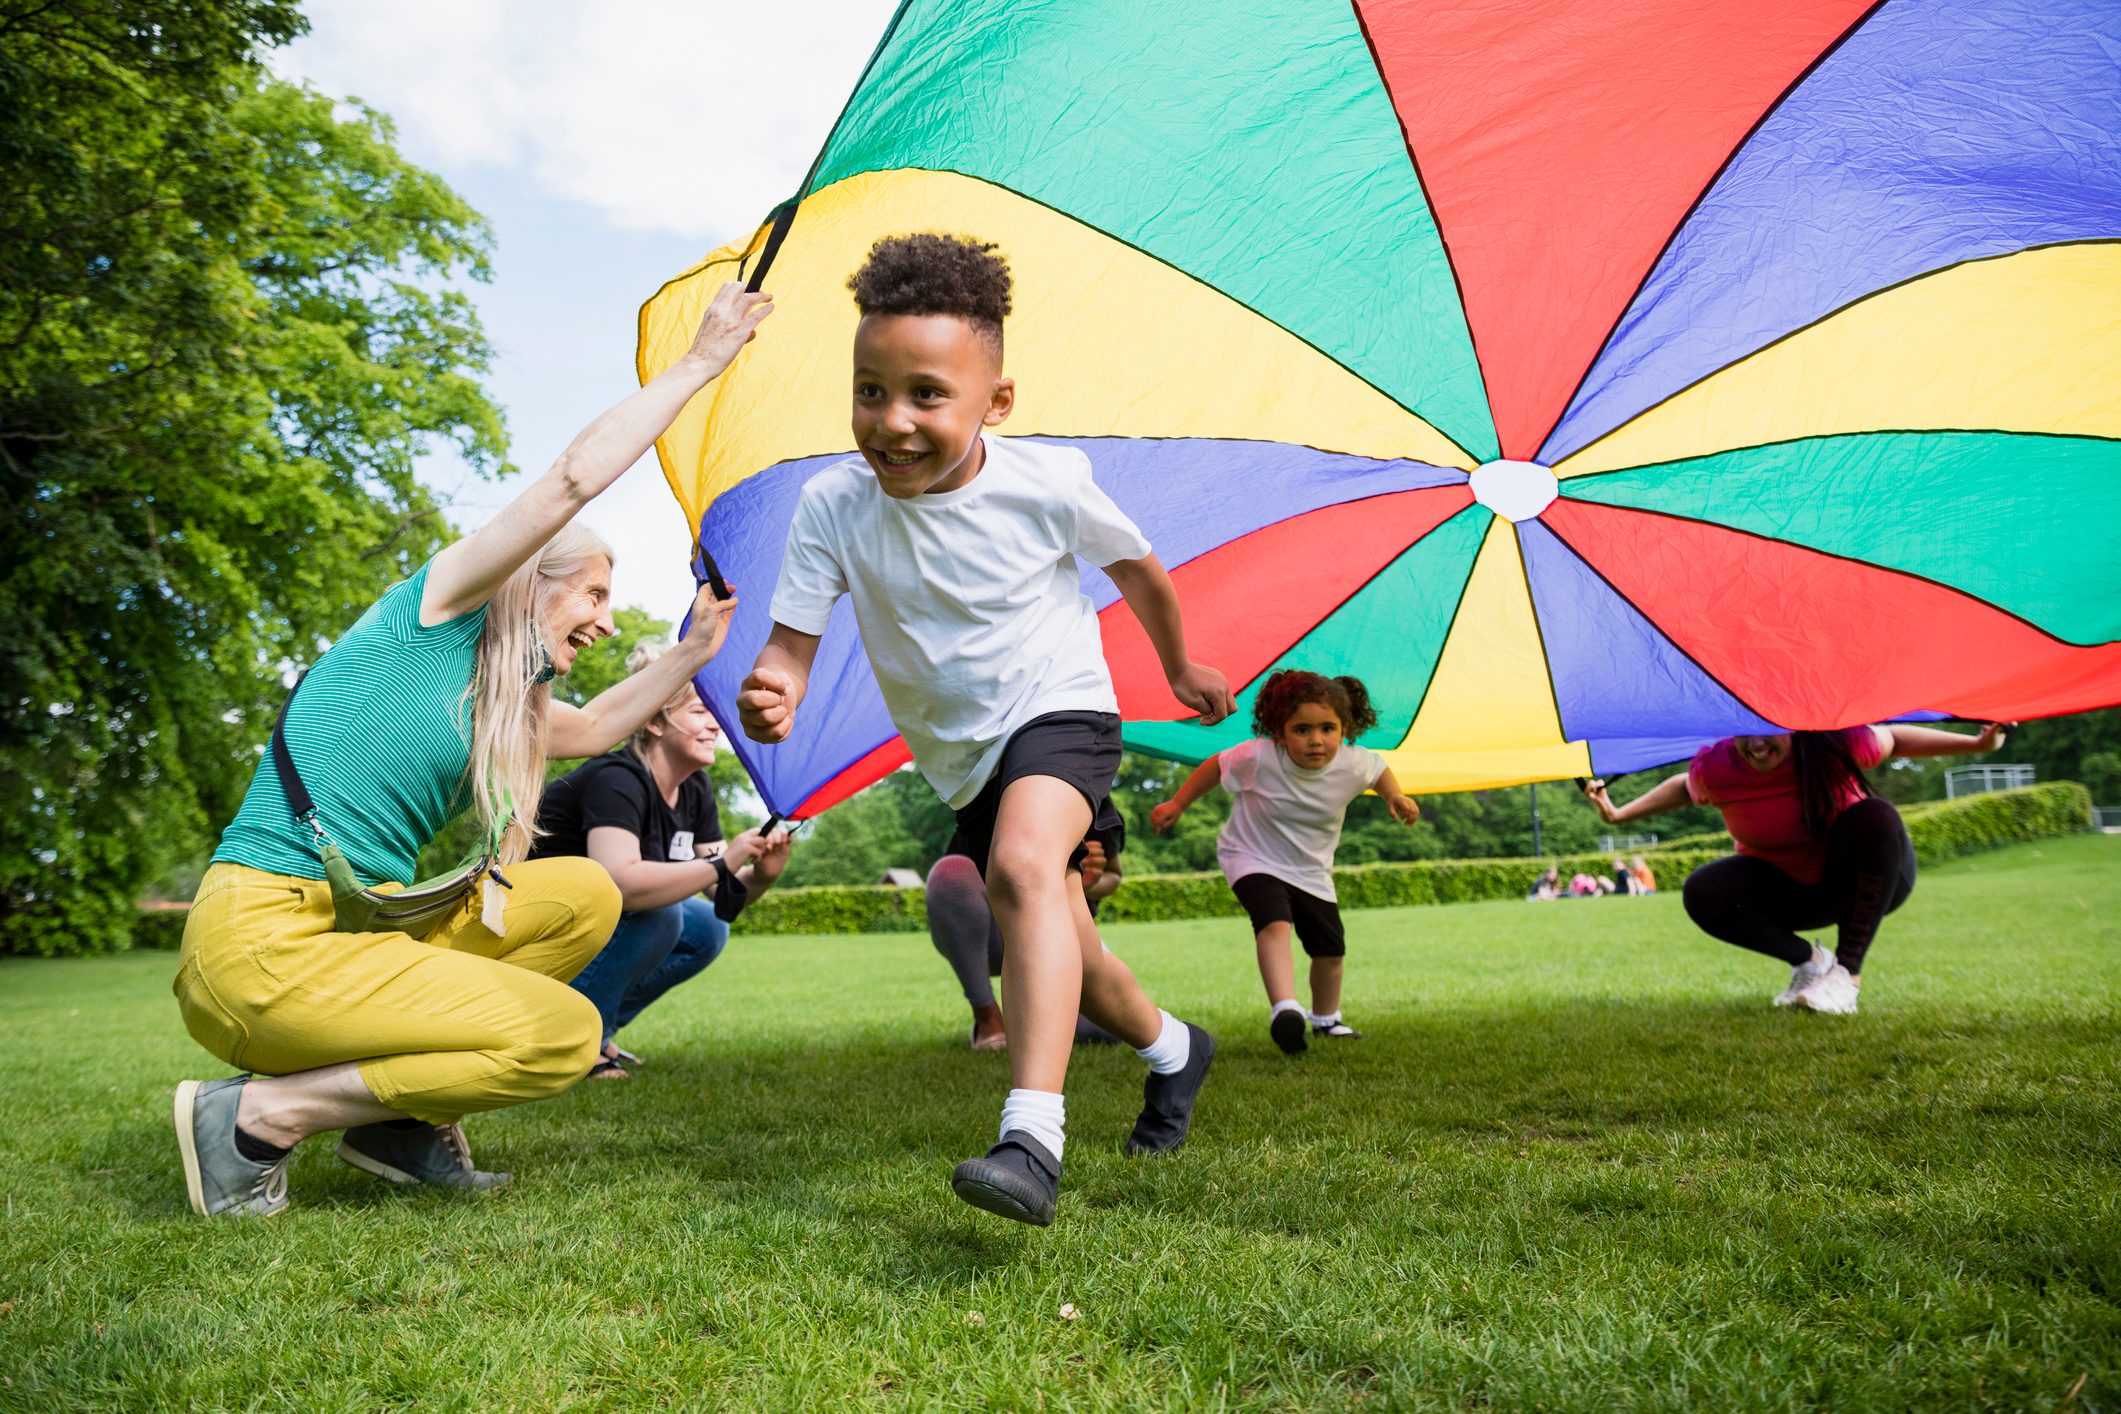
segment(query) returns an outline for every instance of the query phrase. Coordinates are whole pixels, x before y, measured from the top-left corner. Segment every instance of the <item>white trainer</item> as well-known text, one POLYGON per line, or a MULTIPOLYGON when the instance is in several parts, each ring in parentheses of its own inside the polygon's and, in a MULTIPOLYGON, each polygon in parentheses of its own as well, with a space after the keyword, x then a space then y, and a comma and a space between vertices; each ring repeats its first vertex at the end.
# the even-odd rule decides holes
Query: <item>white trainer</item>
POLYGON ((1793 967, 1790 981, 1787 987, 1773 999, 1773 1006, 1786 1007, 1795 1004, 1800 992, 1831 969, 1835 964, 1834 956, 1815 944, 1811 956, 1808 960, 1793 967))
POLYGON ((1791 1004, 1824 1014, 1851 1015, 1858 1010, 1858 987, 1853 976, 1836 962, 1831 968, 1815 979, 1798 993, 1791 1004))

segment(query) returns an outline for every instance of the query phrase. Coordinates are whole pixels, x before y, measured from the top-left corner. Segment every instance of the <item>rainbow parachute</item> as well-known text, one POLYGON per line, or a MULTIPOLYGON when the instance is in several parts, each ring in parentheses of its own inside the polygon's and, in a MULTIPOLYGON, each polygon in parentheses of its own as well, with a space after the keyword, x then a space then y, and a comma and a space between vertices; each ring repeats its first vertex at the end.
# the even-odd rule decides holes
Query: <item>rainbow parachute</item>
MULTIPOLYGON (((1461 789, 1664 763, 1714 735, 1941 714, 1983 719, 2046 715, 2121 702, 2121 101, 2121 8, 2111 0, 1435 0, 911 0, 899 10, 806 183, 771 274, 780 307, 768 331, 660 443, 666 470, 705 547, 749 597, 726 649, 699 682, 724 715, 764 636, 787 523, 804 480, 849 452, 850 275, 879 236, 937 229, 999 242, 1018 281, 1007 356, 1020 393, 1007 433, 1076 443, 1174 571, 1195 656, 1252 688, 1278 664, 1362 675, 1383 718, 1371 737, 1410 789, 1461 789)), ((811 815, 904 761, 845 605, 830 628, 794 740, 770 751, 736 743, 773 808, 811 815)), ((1086 567, 1133 747, 1195 760, 1246 730, 1187 723, 1110 581, 1086 567)), ((641 312, 640 372, 649 377, 681 351, 711 290, 756 257, 765 229, 668 284, 641 312)))

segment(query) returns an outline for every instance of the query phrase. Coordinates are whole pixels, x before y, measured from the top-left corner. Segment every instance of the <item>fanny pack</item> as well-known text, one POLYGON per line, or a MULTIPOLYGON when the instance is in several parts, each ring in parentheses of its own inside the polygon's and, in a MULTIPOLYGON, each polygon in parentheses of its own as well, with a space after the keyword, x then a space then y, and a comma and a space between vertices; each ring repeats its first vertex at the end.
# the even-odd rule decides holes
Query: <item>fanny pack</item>
MULTIPOLYGON (((481 853, 448 873, 398 889, 372 889, 361 884, 350 862, 327 834, 314 801, 295 766, 285 740, 284 722, 306 672, 283 703, 271 734, 271 748, 280 782, 296 821, 313 829, 331 892, 336 930, 349 933, 398 932, 422 939, 453 914, 489 879, 502 888, 513 889, 497 865, 497 845, 508 824, 504 820, 487 840, 481 853)), ((489 931, 502 935, 501 896, 489 888, 482 917, 489 931)))

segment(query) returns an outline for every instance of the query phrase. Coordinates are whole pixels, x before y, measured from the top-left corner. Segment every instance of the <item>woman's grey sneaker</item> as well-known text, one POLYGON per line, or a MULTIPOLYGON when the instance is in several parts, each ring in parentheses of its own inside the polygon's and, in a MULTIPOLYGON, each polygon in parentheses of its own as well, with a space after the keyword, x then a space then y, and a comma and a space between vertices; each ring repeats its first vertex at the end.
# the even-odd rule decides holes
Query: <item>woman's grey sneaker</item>
POLYGON ((388 1121, 347 1129, 335 1153, 353 1167, 395 1183, 483 1190, 508 1184, 513 1175, 480 1171, 475 1167, 460 1124, 401 1126, 388 1121))
POLYGON ((1189 1022, 1190 1052, 1187 1064, 1177 1072, 1166 1076, 1151 1071, 1144 1084, 1144 1105, 1125 1147, 1130 1155, 1141 1156, 1170 1152, 1181 1146, 1188 1133, 1197 1096, 1215 1054, 1215 1041, 1211 1034, 1189 1022))
POLYGON ((1284 1010, 1275 1014, 1270 1021, 1270 1035, 1277 1045, 1285 1054, 1293 1056, 1303 1054, 1308 1048, 1305 1019, 1298 1011, 1284 1010))
POLYGON ((1784 1007, 1795 1005, 1799 996, 1817 980, 1831 970, 1836 961, 1834 955, 1815 948, 1813 955, 1804 962, 1793 966, 1790 981, 1787 987, 1773 999, 1773 1006, 1784 1007))
POLYGON ((952 1176, 953 1190, 965 1203, 1013 1220, 1037 1226, 1049 1226, 1055 1214, 1062 1162, 1026 1131, 1011 1130, 983 1158, 969 1159, 956 1166, 952 1176))
POLYGON ((1859 992, 1853 976, 1837 962, 1798 991, 1792 1003, 1793 1007, 1826 1014, 1851 1015, 1857 1013, 1859 992))
POLYGON ((1313 1025, 1312 1034, 1322 1038, 1349 1039, 1361 1039, 1362 1033, 1343 1022, 1336 1022, 1325 1025, 1313 1025))
POLYGON ((264 1165, 244 1157, 236 1148, 236 1114, 242 1088, 250 1078, 247 1074, 210 1082, 182 1081, 175 1093, 174 1120, 191 1208, 203 1216, 270 1216, 288 1207, 286 1158, 264 1165))

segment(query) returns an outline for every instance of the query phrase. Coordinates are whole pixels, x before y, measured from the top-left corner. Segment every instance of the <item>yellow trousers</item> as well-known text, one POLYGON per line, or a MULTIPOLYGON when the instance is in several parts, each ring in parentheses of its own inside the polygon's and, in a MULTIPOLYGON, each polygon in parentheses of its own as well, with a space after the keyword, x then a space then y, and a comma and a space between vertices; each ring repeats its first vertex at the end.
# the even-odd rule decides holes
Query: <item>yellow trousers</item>
POLYGON ((424 941, 399 933, 337 932, 328 883, 216 862, 204 875, 188 919, 174 988, 188 1032, 209 1052, 236 1068, 278 1076, 354 1060, 374 1097, 391 1108, 434 1124, 559 1094, 584 1076, 600 1053, 601 1022, 594 1004, 565 984, 608 942, 620 914, 620 894, 603 867, 586 857, 524 861, 508 868, 504 937, 480 923, 478 893, 424 941))

